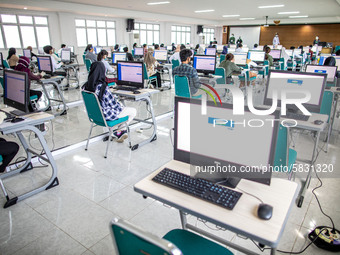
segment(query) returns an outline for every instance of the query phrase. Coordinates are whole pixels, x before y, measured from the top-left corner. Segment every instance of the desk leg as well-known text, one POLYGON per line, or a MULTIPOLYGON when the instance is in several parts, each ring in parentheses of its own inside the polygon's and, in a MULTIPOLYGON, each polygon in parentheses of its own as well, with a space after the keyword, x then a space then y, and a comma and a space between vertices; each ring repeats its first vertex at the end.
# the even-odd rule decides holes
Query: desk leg
MULTIPOLYGON (((57 176, 57 167, 53 157, 41 132, 36 127, 32 126, 28 126, 23 128, 26 130, 30 130, 36 134, 42 147, 46 154, 47 158, 44 157, 39 154, 36 153, 29 149, 28 150, 32 153, 39 157, 50 164, 52 169, 52 175, 47 183, 42 186, 35 189, 24 194, 12 198, 5 203, 4 208, 6 208, 13 205, 22 200, 29 197, 42 191, 47 190, 55 186, 59 185, 59 182, 57 176)), ((21 134, 22 129, 17 129, 19 130, 14 131, 18 133, 20 132, 21 134)))
POLYGON ((58 83, 54 81, 50 81, 49 83, 53 84, 57 89, 60 97, 61 99, 62 100, 51 99, 49 99, 57 102, 61 102, 63 105, 63 109, 59 114, 55 114, 55 116, 59 115, 63 115, 67 114, 67 109, 66 111, 67 107, 65 101, 65 100, 61 91, 58 83))
MULTIPOLYGON (((133 145, 131 148, 131 150, 135 150, 139 148, 139 147, 151 142, 155 141, 157 138, 157 126, 156 121, 152 104, 150 97, 145 97, 147 98, 140 99, 146 101, 146 104, 150 106, 150 110, 152 117, 153 132, 151 136, 147 139, 143 141, 138 144, 133 145)), ((148 122, 140 120, 138 121, 143 122, 149 123, 148 122)))
POLYGON ((43 111, 47 111, 51 109, 51 100, 49 95, 47 91, 44 83, 41 83, 44 93, 47 99, 48 103, 46 107, 46 108, 40 110, 43 111))
MULTIPOLYGON (((311 177, 312 173, 310 169, 309 171, 302 189, 301 192, 300 197, 298 201, 298 207, 301 207, 303 203, 304 197, 307 189, 308 189, 311 179, 311 177)), ((312 157, 310 165, 314 165, 317 153, 318 143, 319 145, 320 132, 317 132, 317 135, 316 140, 314 144, 314 148, 312 157)))
POLYGON ((334 101, 335 101, 334 109, 333 110, 331 126, 329 133, 329 135, 330 137, 333 129, 333 126, 335 118, 335 115, 337 110, 338 98, 338 94, 336 94, 334 95, 335 99, 334 101))

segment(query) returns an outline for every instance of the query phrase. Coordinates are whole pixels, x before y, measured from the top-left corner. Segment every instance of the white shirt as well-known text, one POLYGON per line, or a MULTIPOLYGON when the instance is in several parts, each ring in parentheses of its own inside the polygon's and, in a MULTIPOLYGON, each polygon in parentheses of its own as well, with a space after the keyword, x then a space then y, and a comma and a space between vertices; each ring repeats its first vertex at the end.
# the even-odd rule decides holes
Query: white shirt
POLYGON ((273 39, 273 45, 279 45, 280 43, 278 35, 277 37, 276 35, 273 39))
POLYGON ((62 63, 59 63, 59 65, 53 56, 57 57, 55 56, 56 55, 52 53, 51 55, 49 54, 44 53, 44 55, 46 55, 51 57, 52 67, 52 71, 55 72, 55 69, 59 69, 61 67, 62 63))
POLYGON ((177 61, 181 62, 179 52, 175 52, 170 58, 170 60, 169 58, 170 62, 174 59, 175 60, 179 60, 177 61))
POLYGON ((106 72, 114 73, 115 71, 106 60, 103 59, 101 60, 104 64, 106 72))

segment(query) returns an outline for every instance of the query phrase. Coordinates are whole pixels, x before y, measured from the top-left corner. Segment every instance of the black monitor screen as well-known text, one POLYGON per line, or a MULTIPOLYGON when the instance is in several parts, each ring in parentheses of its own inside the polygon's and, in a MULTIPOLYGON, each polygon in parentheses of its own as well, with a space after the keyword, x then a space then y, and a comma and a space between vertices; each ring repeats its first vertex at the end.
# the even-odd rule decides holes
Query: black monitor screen
POLYGON ((210 73, 214 74, 215 73, 216 63, 216 57, 214 56, 200 55, 196 55, 194 56, 193 67, 198 71, 196 72, 208 74, 210 73))
POLYGON ((275 153, 277 135, 279 122, 274 120, 280 119, 278 110, 271 114, 264 116, 255 115, 246 108, 243 115, 237 115, 233 114, 233 106, 229 104, 217 105, 212 102, 207 101, 206 114, 202 114, 202 104, 201 100, 175 97, 175 114, 174 159, 191 165, 191 175, 205 179, 214 180, 228 179, 230 177, 244 178, 269 185, 271 177, 270 166, 273 166, 275 153), (249 171, 242 171, 248 169, 253 169, 253 172, 249 171), (261 127, 257 126, 261 121, 261 127))
POLYGON ((51 74, 53 73, 51 57, 49 56, 37 56, 38 65, 39 71, 40 72, 44 71, 46 73, 51 74))
POLYGON ((136 62, 118 61, 117 64, 117 69, 118 79, 117 84, 120 85, 125 85, 132 86, 138 88, 144 88, 144 73, 143 62, 136 62))
POLYGON ((1 60, 0 64, 0 68, 4 68, 3 65, 3 55, 1 51, 0 54, 0 62, 1 60))
POLYGON ((29 93, 28 78, 27 73, 10 70, 5 70, 4 73, 4 103, 9 106, 16 108, 16 109, 26 113, 28 112, 29 93))

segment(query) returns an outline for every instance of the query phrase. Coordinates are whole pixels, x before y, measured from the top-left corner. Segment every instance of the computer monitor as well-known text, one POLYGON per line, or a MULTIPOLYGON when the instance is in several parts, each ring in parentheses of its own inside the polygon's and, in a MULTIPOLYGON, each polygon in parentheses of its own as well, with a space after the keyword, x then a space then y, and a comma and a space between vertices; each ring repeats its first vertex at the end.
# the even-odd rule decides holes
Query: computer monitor
POLYGON ((205 51, 205 55, 215 56, 216 54, 216 48, 206 48, 205 51))
POLYGON ((45 73, 50 74, 52 75, 53 71, 52 63, 51 58, 51 56, 37 56, 38 67, 39 71, 40 72, 44 71, 45 73))
POLYGON ((306 72, 311 73, 320 73, 327 74, 327 82, 332 83, 334 82, 335 76, 337 72, 337 66, 329 66, 311 65, 307 65, 306 68, 306 72))
POLYGON ((232 55, 234 55, 234 58, 235 62, 233 62, 237 65, 244 66, 248 63, 246 63, 247 59, 247 52, 236 52, 232 55))
POLYGON ((61 55, 60 57, 62 62, 67 62, 65 63, 71 62, 71 49, 62 49, 61 51, 61 55))
POLYGON ((126 53, 122 53, 114 52, 112 54, 112 64, 116 64, 118 60, 119 61, 126 61, 126 53))
POLYGON ((32 58, 31 50, 29 49, 23 49, 23 56, 24 56, 30 59, 32 58))
POLYGON ((42 47, 39 47, 38 50, 38 54, 44 54, 44 51, 42 47))
POLYGON ((237 48, 228 48, 228 53, 235 53, 236 49, 237 48))
POLYGON ((278 45, 277 44, 276 49, 280 49, 281 50, 283 46, 282 45, 278 45))
POLYGON ((125 85, 129 86, 134 87, 137 89, 141 89, 144 88, 144 73, 143 62, 136 62, 122 61, 118 61, 117 64, 117 79, 118 77, 117 84, 120 85, 125 85))
POLYGON ((135 48, 134 49, 134 56, 143 56, 144 54, 144 49, 141 47, 137 47, 135 48))
POLYGON ((301 55, 302 53, 302 49, 294 49, 293 52, 294 54, 301 55))
POLYGON ((168 45, 167 47, 166 45, 166 49, 169 51, 172 51, 172 45, 168 45))
POLYGON ((160 50, 167 50, 167 47, 160 47, 160 50))
POLYGON ((286 49, 285 51, 288 56, 291 57, 293 56, 293 50, 288 50, 286 49))
POLYGON ((227 180, 231 177, 244 178, 264 184, 270 185, 271 177, 271 172, 268 167, 274 165, 274 161, 279 122, 279 111, 263 116, 252 114, 246 106, 244 115, 233 115, 233 106, 230 104, 215 105, 212 101, 207 101, 206 115, 201 114, 202 100, 179 97, 175 97, 175 121, 174 144, 174 160, 191 164, 191 174, 195 176, 213 181, 218 181, 227 180), (250 122, 255 119, 264 124, 260 128, 252 126, 250 122), (241 170, 250 168, 259 170, 245 173, 241 170), (212 169, 204 173, 197 173, 198 167, 203 170, 212 169))
POLYGON ((273 58, 275 60, 279 60, 281 56, 281 50, 277 49, 274 49, 269 52, 269 53, 273 58))
POLYGON ((250 59, 255 62, 264 62, 265 58, 265 52, 263 51, 254 51, 252 50, 248 52, 248 59, 250 59))
POLYGON ((224 45, 217 45, 216 48, 218 52, 222 52, 223 50, 224 45))
POLYGON ((309 46, 304 46, 303 49, 304 52, 309 53, 309 46))
POLYGON ((319 60, 318 65, 323 66, 324 63, 327 57, 323 56, 320 56, 319 60))
POLYGON ((185 45, 186 49, 190 49, 190 45, 185 45))
POLYGON ((340 56, 334 56, 334 57, 336 61, 336 65, 338 68, 339 71, 340 69, 340 56))
POLYGON ((103 48, 99 46, 95 46, 97 47, 94 47, 94 51, 96 54, 100 54, 99 53, 102 49, 103 48))
POLYGON ((153 54, 154 58, 158 61, 163 61, 161 62, 167 61, 167 50, 155 50, 153 54))
POLYGON ((19 110, 17 111, 10 112, 16 115, 21 115, 25 114, 29 112, 28 108, 29 102, 29 83, 28 76, 26 72, 20 72, 12 70, 4 69, 4 102, 5 104, 19 110))
POLYGON ((193 62, 193 66, 197 71, 198 73, 211 74, 209 73, 213 74, 215 73, 216 63, 216 58, 215 56, 201 55, 195 55, 194 58, 193 62))
POLYGON ((247 47, 242 47, 243 52, 246 52, 246 54, 249 50, 249 48, 247 47))
MULTIPOLYGON (((313 112, 320 112, 321 105, 327 76, 326 74, 314 73, 293 72, 285 71, 273 70, 269 70, 269 72, 267 84, 264 101, 264 104, 271 106, 273 97, 273 91, 277 91, 278 107, 282 106, 281 105, 281 93, 284 89, 290 98, 294 98, 298 99, 305 96, 306 91, 310 91, 311 97, 308 103, 304 103, 303 105, 308 111, 313 112)), ((297 107, 294 105, 287 105, 288 111, 298 111, 297 107)))
POLYGON ((265 46, 262 45, 258 45, 257 50, 262 51, 263 51, 263 47, 265 46))
POLYGON ((125 44, 123 44, 119 46, 119 52, 124 52, 124 48, 128 46, 125 44))
POLYGON ((236 44, 232 44, 228 47, 231 48, 236 49, 236 44))
POLYGON ((154 45, 148 45, 147 48, 149 49, 150 48, 154 50, 155 46, 154 48, 154 45))
POLYGON ((312 51, 315 52, 318 50, 319 54, 321 52, 322 48, 322 46, 319 46, 315 45, 312 47, 312 51))
POLYGON ((67 48, 71 50, 72 53, 74 53, 74 46, 67 46, 67 48))
POLYGON ((1 60, 0 64, 0 68, 3 69, 4 68, 3 63, 3 55, 1 51, 0 53, 0 62, 1 60))

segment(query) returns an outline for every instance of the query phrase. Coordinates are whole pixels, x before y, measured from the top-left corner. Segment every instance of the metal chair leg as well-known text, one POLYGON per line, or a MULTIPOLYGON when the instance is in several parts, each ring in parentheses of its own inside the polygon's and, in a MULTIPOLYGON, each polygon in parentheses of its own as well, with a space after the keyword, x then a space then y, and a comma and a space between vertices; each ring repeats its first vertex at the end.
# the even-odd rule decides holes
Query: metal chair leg
POLYGON ((113 129, 111 126, 109 129, 109 138, 107 142, 106 150, 104 158, 108 158, 107 157, 108 150, 112 135, 113 135, 113 129))
POLYGON ((3 183, 1 178, 0 181, 0 185, 3 192, 5 196, 7 201, 9 201, 9 197, 7 193, 3 183))
POLYGON ((330 120, 328 124, 329 126, 327 136, 326 152, 327 154, 328 150, 329 140, 331 132, 332 124, 331 126, 331 122, 330 120))
POLYGON ((85 150, 89 149, 88 148, 89 140, 92 132, 93 126, 95 124, 91 123, 91 126, 89 134, 86 145, 85 150))
POLYGON ((133 147, 131 145, 131 143, 130 130, 128 124, 127 126, 127 122, 125 122, 125 125, 127 130, 128 136, 129 148, 133 147))

